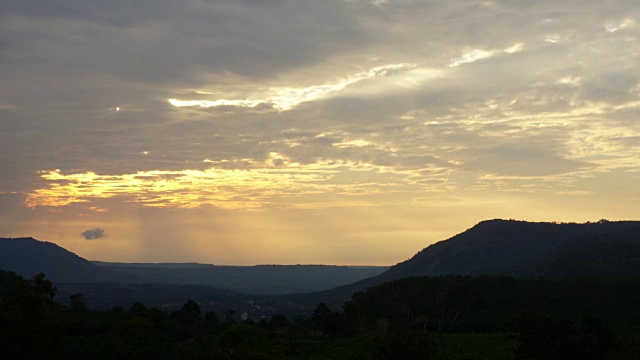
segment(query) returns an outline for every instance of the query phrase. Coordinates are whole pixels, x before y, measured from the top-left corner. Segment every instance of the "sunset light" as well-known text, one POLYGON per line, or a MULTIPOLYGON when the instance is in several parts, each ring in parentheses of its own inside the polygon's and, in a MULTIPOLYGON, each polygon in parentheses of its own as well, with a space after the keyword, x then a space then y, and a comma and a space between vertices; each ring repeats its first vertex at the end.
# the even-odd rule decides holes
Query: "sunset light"
POLYGON ((2 236, 33 236, 59 244, 87 258, 116 261, 179 261, 195 256, 198 261, 228 264, 287 263, 390 265, 404 260, 423 248, 489 218, 578 222, 637 218, 640 195, 640 70, 638 66, 640 9, 634 1, 596 2, 443 1, 219 2, 158 2, 152 9, 135 2, 110 7, 92 3, 73 7, 70 2, 10 2, 0 6, 0 72, 3 86, 0 92, 1 175, 0 198, 2 236))

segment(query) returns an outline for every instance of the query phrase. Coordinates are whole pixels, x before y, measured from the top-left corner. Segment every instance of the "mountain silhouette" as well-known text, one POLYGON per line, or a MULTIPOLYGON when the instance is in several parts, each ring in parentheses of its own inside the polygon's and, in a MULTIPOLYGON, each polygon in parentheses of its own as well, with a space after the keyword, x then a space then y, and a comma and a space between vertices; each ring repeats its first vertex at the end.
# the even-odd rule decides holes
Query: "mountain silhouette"
POLYGON ((30 238, 0 238, 0 269, 14 272, 27 278, 41 272, 45 273, 46 277, 58 285, 64 284, 127 283, 167 284, 180 285, 198 285, 228 289, 249 294, 259 294, 268 295, 309 292, 333 288, 376 275, 388 269, 388 267, 309 265, 220 266, 208 264, 186 263, 127 263, 91 262, 55 244, 30 238))
POLYGON ((68 282, 79 283, 118 281, 124 279, 123 275, 99 267, 87 260, 51 242, 44 242, 28 237, 26 238, 0 238, 0 269, 14 272, 27 278, 41 272, 45 273, 46 277, 52 281, 61 283, 68 282))
MULTIPOLYGON (((550 271, 540 259, 559 256, 583 249, 576 257, 587 254, 586 248, 597 243, 585 240, 600 239, 603 246, 615 248, 626 242, 637 242, 640 231, 640 221, 626 221, 614 222, 603 220, 591 224, 532 222, 496 219, 481 222, 472 228, 447 240, 436 243, 424 249, 408 260, 398 264, 379 276, 383 278, 395 279, 411 276, 474 275, 541 276, 560 276, 550 271)), ((576 272, 575 276, 582 275, 576 272)))
POLYGON ((501 275, 517 277, 580 278, 625 277, 640 276, 640 221, 611 221, 603 220, 579 224, 575 223, 533 222, 495 219, 483 221, 471 228, 446 240, 428 246, 409 259, 396 265, 379 275, 320 293, 320 297, 333 304, 340 304, 354 293, 387 282, 408 277, 458 275, 501 275))
POLYGON ((285 294, 273 298, 275 302, 289 301, 310 309, 321 301, 334 306, 339 306, 356 292, 391 281, 409 277, 459 275, 500 275, 525 278, 609 278, 640 277, 640 221, 602 221, 579 224, 574 223, 532 222, 496 219, 484 221, 457 235, 424 248, 411 258, 388 269, 358 269, 343 267, 297 265, 293 266, 268 265, 249 267, 236 267, 195 264, 144 264, 92 263, 52 243, 39 241, 31 238, 10 239, 0 238, 0 268, 28 277, 43 271, 54 283, 140 283, 202 285, 256 294, 285 294), (322 282, 317 279, 332 276, 345 280, 359 275, 362 280, 332 288, 326 278, 322 282), (367 278, 366 271, 378 274, 367 278), (329 289, 320 291, 319 286, 329 289), (345 276, 347 270, 351 275, 345 276))

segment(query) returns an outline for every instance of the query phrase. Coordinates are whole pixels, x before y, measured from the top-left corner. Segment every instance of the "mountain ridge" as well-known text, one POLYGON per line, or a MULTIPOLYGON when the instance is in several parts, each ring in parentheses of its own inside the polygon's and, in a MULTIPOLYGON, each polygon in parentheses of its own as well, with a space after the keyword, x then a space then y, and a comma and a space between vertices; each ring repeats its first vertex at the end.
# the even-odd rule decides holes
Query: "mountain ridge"
POLYGON ((40 272, 46 273, 47 278, 55 282, 99 282, 120 281, 124 279, 121 275, 98 267, 89 261, 66 249, 52 242, 38 240, 31 237, 13 238, 2 238, 0 240, 0 268, 11 271, 23 276, 30 277, 40 272))
MULTIPOLYGON (((543 277, 557 278, 640 277, 640 221, 602 221, 582 223, 530 222, 517 220, 492 219, 483 221, 456 235, 428 246, 418 252, 412 257, 374 276, 364 277, 357 281, 319 291, 311 287, 297 287, 297 293, 281 278, 269 277, 261 266, 252 267, 264 273, 254 278, 262 287, 253 287, 253 292, 237 278, 229 277, 224 285, 206 284, 211 287, 224 288, 259 295, 277 295, 276 301, 293 301, 311 308, 321 301, 338 307, 355 293, 383 283, 409 277, 459 275, 479 276, 484 275, 499 275, 530 278, 543 277)), ((201 269, 200 265, 187 264, 192 268, 182 269, 183 275, 175 275, 176 268, 167 267, 160 269, 165 272, 144 273, 157 270, 144 265, 103 263, 98 266, 74 255, 83 260, 84 267, 88 264, 104 270, 118 270, 120 275, 127 274, 135 279, 150 283, 179 283, 180 276, 196 276, 201 269), (135 272, 123 268, 137 267, 135 272), (173 282, 166 282, 173 277, 173 282)), ((313 278, 296 269, 297 282, 309 282, 313 278)), ((226 267, 204 266, 207 271, 227 271, 226 267)), ((0 251, 0 268, 3 268, 2 254, 6 251, 0 251)), ((239 270, 248 272, 251 266, 239 270)), ((321 266, 327 269, 331 270, 332 266, 321 266)), ((38 241, 29 237, 28 242, 38 241)), ((286 265, 278 271, 286 271, 286 265)))
POLYGON ((28 278, 42 271, 54 283, 76 284, 81 283, 136 283, 186 285, 200 285, 215 288, 224 288, 249 294, 270 295, 317 291, 351 283, 380 273, 389 267, 321 265, 266 265, 244 266, 224 266, 208 264, 188 263, 115 263, 95 261, 91 262, 51 242, 24 237, 25 238, 0 238, 0 269, 11 271, 28 278))
MULTIPOLYGON (((531 222, 520 220, 491 219, 482 221, 470 228, 447 239, 439 241, 420 250, 412 257, 393 266, 382 274, 347 285, 326 291, 319 295, 334 304, 339 304, 354 293, 383 283, 408 277, 427 276, 464 275, 476 276, 487 275, 502 275, 518 277, 558 277, 550 269, 551 264, 539 260, 547 257, 558 258, 561 245, 571 241, 581 242, 585 238, 595 237, 605 241, 612 239, 619 240, 614 245, 630 242, 638 248, 637 257, 626 263, 634 266, 633 274, 640 276, 640 221, 614 221, 602 220, 595 222, 579 223, 531 222)), ((621 276, 621 271, 614 271, 609 274, 596 274, 600 276, 621 276)), ((577 277, 584 277, 582 273, 574 271, 570 276, 577 277)))

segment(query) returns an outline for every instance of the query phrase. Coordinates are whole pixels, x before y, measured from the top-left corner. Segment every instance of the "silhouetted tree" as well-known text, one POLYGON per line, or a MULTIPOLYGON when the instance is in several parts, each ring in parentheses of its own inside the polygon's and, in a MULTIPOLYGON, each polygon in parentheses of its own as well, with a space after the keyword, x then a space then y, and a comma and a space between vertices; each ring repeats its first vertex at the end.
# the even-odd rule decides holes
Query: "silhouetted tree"
POLYGON ((86 304, 84 300, 84 295, 80 293, 75 293, 69 296, 69 308, 74 311, 77 311, 86 310, 86 304))
POLYGON ((2 356, 9 359, 21 359, 25 358, 42 359, 56 358, 61 345, 60 332, 53 331, 52 327, 54 326, 52 319, 54 312, 55 304, 53 300, 56 290, 51 281, 47 280, 43 273, 38 273, 30 282, 21 277, 15 277, 6 294, 0 302, 0 338, 4 339, 0 343, 4 349, 0 349, 2 356))
POLYGON ((269 326, 272 328, 280 328, 289 327, 291 324, 287 317, 281 314, 280 314, 272 316, 269 322, 269 326))
POLYGON ((188 300, 179 311, 172 312, 170 316, 175 322, 175 325, 172 332, 174 337, 181 341, 183 341, 196 336, 200 334, 201 317, 200 316, 201 311, 199 305, 192 300, 188 300))
POLYGON ((231 309, 230 309, 225 312, 225 321, 227 321, 229 323, 234 323, 236 322, 234 318, 235 310, 231 309))
POLYGON ((343 319, 343 325, 342 330, 343 334, 350 336, 354 335, 358 332, 360 323, 360 318, 359 314, 358 309, 354 301, 346 301, 342 307, 343 311, 342 315, 343 319))
POLYGON ((208 311, 205 315, 203 323, 205 328, 206 329, 211 331, 215 330, 218 326, 219 321, 216 313, 212 311, 208 311))
POLYGON ((325 303, 320 303, 316 308, 312 316, 312 322, 317 326, 319 330, 326 334, 331 335, 336 335, 341 332, 342 322, 342 318, 340 313, 335 313, 329 309, 325 303))
POLYGON ((137 316, 144 316, 147 310, 146 306, 142 303, 140 302, 135 302, 131 307, 128 312, 132 315, 137 316))

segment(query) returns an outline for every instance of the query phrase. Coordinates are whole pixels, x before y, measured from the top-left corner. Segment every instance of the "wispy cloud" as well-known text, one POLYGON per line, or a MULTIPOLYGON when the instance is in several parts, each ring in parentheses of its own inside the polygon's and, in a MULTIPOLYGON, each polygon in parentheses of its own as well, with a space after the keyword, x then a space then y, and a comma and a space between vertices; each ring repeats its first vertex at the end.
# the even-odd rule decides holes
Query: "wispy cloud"
POLYGON ((523 50, 524 44, 518 43, 507 48, 500 50, 489 50, 475 49, 467 52, 460 57, 453 59, 449 65, 449 67, 456 67, 462 65, 472 63, 481 60, 491 58, 498 55, 503 54, 513 54, 519 52, 523 50))
POLYGON ((263 104, 267 104, 281 111, 291 110, 301 103, 324 98, 342 90, 351 85, 366 79, 391 76, 393 72, 415 67, 415 64, 391 64, 372 68, 368 71, 349 76, 343 79, 325 84, 305 87, 273 87, 264 92, 263 98, 259 99, 229 100, 230 99, 207 100, 186 100, 168 99, 170 104, 177 107, 186 107, 197 106, 205 108, 223 106, 253 107, 263 104))

